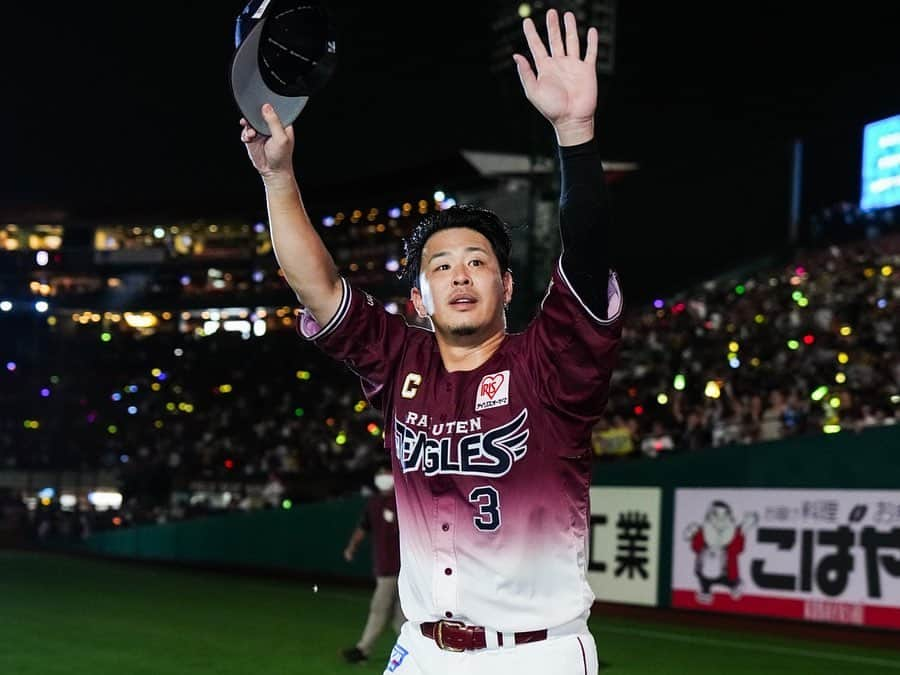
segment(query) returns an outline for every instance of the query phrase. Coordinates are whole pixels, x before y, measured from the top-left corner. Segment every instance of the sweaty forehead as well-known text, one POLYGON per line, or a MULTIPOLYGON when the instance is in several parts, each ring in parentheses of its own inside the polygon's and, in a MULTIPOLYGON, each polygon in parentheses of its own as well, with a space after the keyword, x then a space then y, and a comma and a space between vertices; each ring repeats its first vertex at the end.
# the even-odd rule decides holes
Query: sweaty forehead
POLYGON ((462 254, 473 248, 478 248, 489 254, 493 254, 493 249, 488 239, 478 231, 463 227, 455 227, 437 231, 428 238, 422 250, 422 258, 425 262, 432 256, 439 253, 462 254))

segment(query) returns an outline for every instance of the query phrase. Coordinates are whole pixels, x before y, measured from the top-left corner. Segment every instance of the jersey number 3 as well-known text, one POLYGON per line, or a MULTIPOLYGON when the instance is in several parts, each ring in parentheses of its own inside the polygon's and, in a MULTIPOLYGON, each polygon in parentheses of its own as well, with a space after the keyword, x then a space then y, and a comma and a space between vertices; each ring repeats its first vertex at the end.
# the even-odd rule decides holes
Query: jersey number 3
POLYGON ((501 524, 499 492, 493 487, 489 486, 476 487, 471 491, 468 498, 470 502, 478 507, 478 512, 473 518, 474 525, 479 531, 488 532, 497 530, 501 524))

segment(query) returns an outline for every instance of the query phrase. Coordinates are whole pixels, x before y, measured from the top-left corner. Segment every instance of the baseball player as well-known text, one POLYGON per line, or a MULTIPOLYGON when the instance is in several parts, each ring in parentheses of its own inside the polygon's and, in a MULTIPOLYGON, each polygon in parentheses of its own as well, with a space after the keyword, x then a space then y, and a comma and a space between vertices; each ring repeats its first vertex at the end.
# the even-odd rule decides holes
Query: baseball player
POLYGON ((603 411, 620 343, 622 300, 616 275, 609 270, 608 211, 603 172, 595 139, 597 31, 590 28, 583 57, 574 14, 547 10, 547 45, 529 18, 522 23, 532 60, 514 54, 524 94, 555 130, 561 165, 560 228, 562 250, 539 311, 523 333, 507 333, 505 311, 514 290, 509 267, 510 237, 505 223, 492 212, 472 206, 457 206, 426 216, 405 243, 411 298, 420 317, 430 318, 431 330, 409 326, 402 316, 387 313, 378 301, 337 274, 334 263, 305 212, 292 171, 293 129, 281 125, 269 106, 263 108, 273 136, 263 138, 243 122, 242 138, 265 186, 275 254, 304 309, 297 328, 304 337, 359 375, 367 399, 385 415, 385 444, 392 460, 400 533, 401 561, 398 590, 406 619, 384 672, 415 675, 592 674, 598 671, 597 651, 586 623, 594 597, 586 578, 592 429, 603 411))

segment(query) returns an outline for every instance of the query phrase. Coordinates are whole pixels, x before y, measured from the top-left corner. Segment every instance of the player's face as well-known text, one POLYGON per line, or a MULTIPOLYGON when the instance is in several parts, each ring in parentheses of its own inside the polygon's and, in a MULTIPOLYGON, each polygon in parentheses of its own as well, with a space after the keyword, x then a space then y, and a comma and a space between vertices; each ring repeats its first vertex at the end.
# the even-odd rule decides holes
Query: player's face
POLYGON ((476 342, 506 329, 504 307, 510 300, 512 292, 512 277, 508 271, 500 269, 499 263, 487 238, 475 230, 460 227, 441 230, 429 237, 422 251, 418 289, 412 290, 412 299, 420 316, 429 316, 437 332, 445 338, 473 338, 476 342))

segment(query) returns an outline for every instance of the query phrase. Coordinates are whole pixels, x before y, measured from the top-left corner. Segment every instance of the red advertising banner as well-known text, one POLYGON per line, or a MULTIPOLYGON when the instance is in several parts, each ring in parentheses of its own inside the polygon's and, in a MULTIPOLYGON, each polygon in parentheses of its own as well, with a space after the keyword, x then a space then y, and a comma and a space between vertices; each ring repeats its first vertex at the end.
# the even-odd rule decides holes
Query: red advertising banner
POLYGON ((801 620, 900 629, 900 491, 720 489, 677 489, 675 499, 672 565, 672 603, 673 607, 772 616, 801 620))

